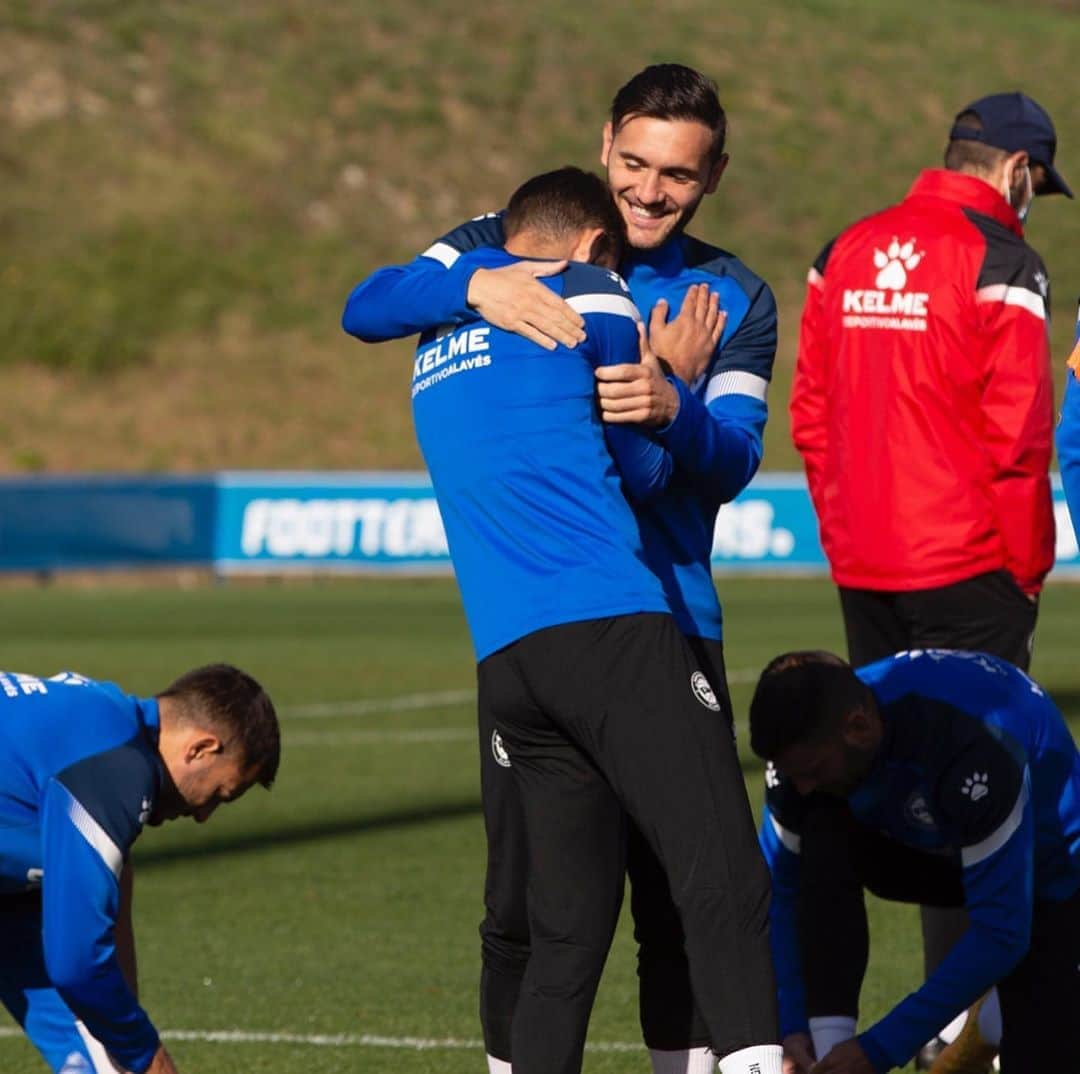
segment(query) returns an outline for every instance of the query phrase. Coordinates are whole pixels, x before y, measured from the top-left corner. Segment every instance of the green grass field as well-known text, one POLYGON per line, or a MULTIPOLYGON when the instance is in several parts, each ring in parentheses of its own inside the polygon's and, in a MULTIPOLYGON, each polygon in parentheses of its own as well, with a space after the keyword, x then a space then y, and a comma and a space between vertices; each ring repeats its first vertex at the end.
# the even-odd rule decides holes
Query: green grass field
MULTIPOLYGON (((136 908, 143 1000, 167 1039, 183 1074, 215 1074, 230 1070, 284 1074, 350 1071, 479 1074, 484 1068, 475 1011, 482 858, 470 649, 454 585, 446 580, 364 580, 191 588, 51 588, 6 591, 0 633, 5 667, 47 675, 65 667, 116 680, 136 692, 153 692, 186 667, 221 658, 246 667, 269 686, 284 720, 284 756, 279 782, 271 794, 258 789, 201 828, 187 821, 147 833, 136 847, 136 908), (282 1039, 210 1041, 215 1031, 282 1039), (444 1042, 426 1050, 404 1049, 408 1037, 444 1042)), ((746 708, 755 673, 772 654, 794 646, 840 647, 842 641, 834 591, 822 580, 720 579, 729 632, 728 661, 744 745, 746 708)), ((610 959, 592 1022, 588 1074, 647 1071, 638 1040, 632 942, 624 919, 610 959)), ((866 1019, 918 983, 917 919, 911 909, 874 904, 874 958, 864 998, 866 1019)), ((1045 597, 1034 666, 1080 731, 1080 694, 1075 687, 1075 639, 1080 631, 1080 603, 1073 588, 1052 585, 1045 597)), ((44 1070, 25 1040, 0 1032, 0 1068, 8 1074, 44 1070)), ((760 802, 760 765, 744 757, 752 800, 760 802)))

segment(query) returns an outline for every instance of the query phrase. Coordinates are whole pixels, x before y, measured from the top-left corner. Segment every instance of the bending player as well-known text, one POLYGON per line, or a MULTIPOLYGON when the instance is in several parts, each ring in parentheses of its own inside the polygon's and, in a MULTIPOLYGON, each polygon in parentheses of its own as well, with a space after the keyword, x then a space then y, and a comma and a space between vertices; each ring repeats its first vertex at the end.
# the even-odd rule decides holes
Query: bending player
POLYGON ((791 1070, 817 1074, 869 1074, 903 1066, 936 1028, 946 1023, 997 984, 1003 1024, 1000 1058, 1003 1074, 1062 1069, 1068 1025, 1080 1008, 1080 754, 1058 710, 1038 685, 1010 663, 986 654, 939 650, 912 650, 856 670, 825 652, 785 653, 765 667, 750 712, 752 748, 768 763, 761 842, 773 873, 772 942, 780 997, 781 1029, 791 1070), (925 984, 856 1038, 856 1016, 869 945, 863 889, 889 900, 967 908, 969 928, 925 984))
POLYGON ((256 681, 232 666, 213 665, 187 673, 154 698, 130 697, 115 686, 68 673, 46 679, 0 671, 0 907, 4 924, 0 940, 0 998, 54 1072, 61 1074, 175 1074, 176 1067, 137 1000, 130 913, 131 873, 127 854, 145 824, 155 825, 186 815, 203 824, 220 804, 237 800, 252 784, 272 785, 279 762, 279 730, 272 702, 256 681))

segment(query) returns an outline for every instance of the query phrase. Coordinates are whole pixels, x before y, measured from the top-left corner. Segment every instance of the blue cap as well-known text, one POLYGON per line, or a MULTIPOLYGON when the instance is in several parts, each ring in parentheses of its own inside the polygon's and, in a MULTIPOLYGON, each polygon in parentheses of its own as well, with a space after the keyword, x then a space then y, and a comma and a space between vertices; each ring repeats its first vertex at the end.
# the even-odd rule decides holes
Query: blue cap
POLYGON ((981 122, 981 129, 955 122, 950 133, 950 140, 974 140, 1009 152, 1026 151, 1032 163, 1041 165, 1046 170, 1046 181, 1038 192, 1042 194, 1061 193, 1073 198, 1072 191, 1053 165, 1057 144, 1055 129, 1049 116, 1033 99, 1018 91, 988 96, 975 101, 958 113, 956 120, 966 113, 975 113, 981 122))

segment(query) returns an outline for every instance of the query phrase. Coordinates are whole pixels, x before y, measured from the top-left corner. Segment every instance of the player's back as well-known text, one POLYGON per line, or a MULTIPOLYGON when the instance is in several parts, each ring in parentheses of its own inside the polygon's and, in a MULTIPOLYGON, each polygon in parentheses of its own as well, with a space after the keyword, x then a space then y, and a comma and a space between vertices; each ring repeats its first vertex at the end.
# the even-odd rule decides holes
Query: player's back
MULTIPOLYGON (((551 351, 476 319, 421 338, 411 387, 417 435, 435 487, 478 659, 532 631, 566 622, 634 612, 668 610, 659 583, 644 565, 637 523, 624 495, 596 407, 594 369, 603 362, 636 360, 636 312, 618 276, 592 266, 575 264, 545 282, 584 315, 589 339, 572 350, 561 346, 551 351)), ((481 249, 467 255, 486 267, 499 267, 517 260, 501 249, 481 249)))
POLYGON ((884 709, 913 726, 901 733, 903 756, 897 758, 904 766, 924 769, 926 785, 944 802, 951 794, 957 803, 991 801, 1015 783, 1022 782, 1027 769, 1035 828, 1035 879, 1037 895, 1056 899, 1069 895, 1080 883, 1080 754, 1058 709, 1040 686, 1014 666, 989 654, 941 650, 913 650, 864 667, 857 671, 884 709))
POLYGON ((156 724, 156 715, 144 710, 154 705, 126 695, 114 684, 100 683, 67 672, 50 679, 0 671, 0 890, 23 890, 35 884, 36 876, 27 874, 41 864, 40 811, 47 785, 53 778, 69 772, 81 762, 131 745, 137 754, 136 765, 151 774, 156 765, 144 720, 156 724))

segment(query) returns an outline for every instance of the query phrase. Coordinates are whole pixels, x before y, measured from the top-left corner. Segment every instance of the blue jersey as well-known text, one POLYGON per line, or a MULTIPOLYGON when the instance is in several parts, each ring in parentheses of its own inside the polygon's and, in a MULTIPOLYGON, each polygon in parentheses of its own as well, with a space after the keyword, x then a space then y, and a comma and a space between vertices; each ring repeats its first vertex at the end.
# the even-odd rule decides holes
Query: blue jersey
POLYGON ((52 984, 89 1031, 125 1069, 146 1067, 158 1047, 158 1035, 124 981, 116 956, 114 933, 119 907, 119 876, 131 846, 158 798, 164 773, 157 753, 158 709, 156 701, 130 697, 114 686, 67 673, 48 680, 0 671, 0 898, 41 887, 44 960, 52 984))
MULTIPOLYGON (((767 410, 765 398, 776 348, 776 305, 769 288, 733 255, 686 236, 678 236, 654 251, 629 251, 621 267, 637 307, 647 313, 661 297, 677 313, 690 286, 702 282, 718 293, 727 317, 722 337, 707 372, 692 386, 671 377, 681 399, 678 413, 669 426, 651 432, 671 455, 672 471, 668 485, 646 504, 636 505, 648 563, 661 579, 680 629, 687 635, 721 639, 723 617, 710 570, 716 510, 746 487, 760 463, 767 410)), ((465 298, 475 263, 460 255, 477 247, 502 245, 501 215, 492 213, 455 229, 408 265, 380 269, 356 288, 349 297, 343 317, 344 330, 370 343, 405 336, 444 322, 460 322, 472 315, 465 298)))
MULTIPOLYGON (((1056 434, 1056 443, 1063 488, 1074 530, 1080 536, 1080 385, 1073 370, 1069 369, 1066 374, 1065 390, 1059 422, 1056 434)), ((1078 305, 1076 340, 1077 351, 1080 351, 1080 305, 1078 305)))
MULTIPOLYGON (((637 360, 637 313, 622 280, 614 273, 575 262, 564 273, 542 280, 585 318, 588 340, 573 350, 561 347, 551 352, 519 336, 494 328, 473 313, 443 330, 425 333, 418 347, 412 381, 413 411, 418 439, 433 482, 478 661, 530 632, 564 623, 640 612, 669 611, 660 583, 646 567, 637 522, 623 492, 645 499, 670 478, 670 460, 665 449, 635 428, 603 428, 595 402, 595 367, 637 360)), ((501 249, 480 248, 462 258, 475 267, 503 267, 518 260, 501 249)))
MULTIPOLYGON (((1080 754, 1057 708, 1034 681, 1010 664, 985 654, 915 649, 856 670, 875 696, 884 722, 884 739, 874 768, 847 800, 855 817, 863 825, 908 846, 953 858, 961 870, 970 928, 929 980, 859 1038, 878 1069, 901 1066, 944 1024, 1013 968, 1027 950, 1034 900, 1063 901, 1080 887, 1080 754)), ((760 840, 773 876, 772 941, 780 995, 782 1034, 805 1031, 807 1023, 799 970, 795 919, 801 828, 807 803, 770 765, 766 772, 766 807, 760 840)))

